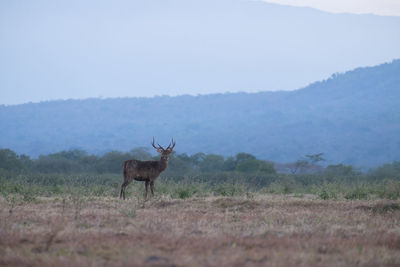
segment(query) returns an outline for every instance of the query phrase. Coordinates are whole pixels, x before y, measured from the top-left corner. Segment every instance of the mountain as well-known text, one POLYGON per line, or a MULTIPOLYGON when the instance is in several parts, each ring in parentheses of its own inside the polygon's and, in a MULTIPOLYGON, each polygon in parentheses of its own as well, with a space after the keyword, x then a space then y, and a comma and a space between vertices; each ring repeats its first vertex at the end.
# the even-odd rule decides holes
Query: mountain
POLYGON ((185 152, 190 154, 200 152, 222 154, 228 156, 240 152, 248 152, 260 158, 280 162, 292 162, 307 154, 323 152, 328 163, 343 163, 366 167, 370 167, 400 159, 400 59, 377 66, 360 68, 344 73, 332 75, 329 79, 314 83, 302 89, 291 91, 248 93, 232 93, 191 96, 187 95, 172 97, 96 99, 54 101, 8 106, 0 105, 0 146, 33 156, 69 149, 83 149, 93 153, 102 153, 112 150, 127 151, 136 147, 149 147, 153 135, 162 144, 168 144, 172 136, 176 141, 176 152, 181 153, 185 152))
POLYGON ((371 66, 400 57, 400 17, 389 17, 370 15, 332 14, 308 8, 292 7, 266 3, 262 1, 228 0, 119 0, 112 1, 82 0, 59 1, 43 0, 30 1, 0 1, 0 104, 12 104, 53 99, 84 98, 99 96, 109 97, 162 95, 203 94, 222 92, 288 90, 303 87, 314 81, 325 79, 335 72, 351 70, 359 66, 371 66))

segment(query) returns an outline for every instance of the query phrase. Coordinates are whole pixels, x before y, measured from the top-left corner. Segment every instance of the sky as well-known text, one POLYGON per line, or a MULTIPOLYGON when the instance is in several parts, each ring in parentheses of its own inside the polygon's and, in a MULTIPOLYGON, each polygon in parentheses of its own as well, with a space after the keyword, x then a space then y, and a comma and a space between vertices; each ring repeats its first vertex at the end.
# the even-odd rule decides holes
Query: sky
MULTIPOLYGON (((333 73, 344 72, 358 67, 378 65, 400 57, 400 17, 335 15, 306 8, 290 8, 261 1, 201 0, 90 0, 82 1, 22 0, 18 1, 0 1, 0 105, 10 105, 51 100, 99 97, 149 97, 160 95, 208 94, 212 93, 293 90, 306 86, 313 82, 329 78, 333 73)), ((305 1, 272 0, 268 2, 314 7, 332 12, 391 14, 400 14, 398 1, 382 0, 378 1, 366 0, 305 1)))
POLYGON ((374 14, 388 16, 400 16, 400 0, 265 0, 265 2, 282 4, 284 5, 299 6, 303 6, 310 7, 329 12, 340 13, 368 14, 374 14))

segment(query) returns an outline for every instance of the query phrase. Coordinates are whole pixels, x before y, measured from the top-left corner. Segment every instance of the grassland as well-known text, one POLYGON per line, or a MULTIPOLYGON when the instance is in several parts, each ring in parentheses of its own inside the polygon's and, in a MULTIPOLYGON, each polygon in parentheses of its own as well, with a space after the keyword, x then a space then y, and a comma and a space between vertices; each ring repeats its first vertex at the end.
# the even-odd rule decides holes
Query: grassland
POLYGON ((0 197, 0 266, 7 266, 267 266, 400 266, 400 204, 398 200, 371 199, 365 200, 332 199, 324 200, 316 195, 270 194, 256 193, 232 197, 219 196, 193 197, 182 199, 160 194, 147 202, 131 196, 126 202, 114 197, 104 197, 72 195, 37 197, 31 201, 7 197, 0 197))

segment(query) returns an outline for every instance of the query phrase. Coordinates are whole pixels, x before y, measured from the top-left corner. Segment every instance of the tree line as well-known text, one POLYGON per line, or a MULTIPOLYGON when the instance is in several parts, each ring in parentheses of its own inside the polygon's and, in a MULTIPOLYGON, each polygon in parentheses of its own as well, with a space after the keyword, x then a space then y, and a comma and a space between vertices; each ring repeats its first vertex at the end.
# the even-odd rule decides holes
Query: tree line
MULTIPOLYGON (((88 154, 85 150, 69 150, 40 156, 36 159, 32 159, 24 154, 20 155, 9 149, 0 149, 0 168, 13 172, 28 172, 51 173, 118 173, 122 171, 122 162, 129 159, 150 160, 159 160, 159 156, 154 156, 144 148, 137 148, 128 152, 112 151, 100 156, 88 154)), ((272 162, 257 159, 255 156, 245 153, 239 153, 235 156, 226 158, 220 155, 212 154, 198 153, 190 156, 185 153, 179 154, 175 154, 170 155, 169 166, 171 173, 199 172, 230 171, 249 172, 276 173, 272 162)))
MULTIPOLYGON (((161 194, 165 194, 175 197, 184 198, 197 195, 214 195, 231 196, 247 194, 254 192, 286 194, 315 194, 323 199, 367 199, 373 197, 392 199, 400 199, 400 161, 390 163, 384 164, 367 172, 361 172, 352 166, 340 164, 324 166, 318 163, 323 159, 322 154, 308 155, 294 163, 280 164, 258 159, 249 153, 239 153, 234 156, 229 157, 213 154, 198 153, 191 155, 173 153, 169 159, 169 165, 166 171, 162 173, 156 191, 161 194)), ((49 196, 79 192, 89 195, 100 196, 118 196, 122 180, 122 162, 127 159, 152 160, 158 160, 160 156, 153 156, 146 148, 137 148, 127 152, 113 151, 100 155, 93 155, 81 150, 70 150, 39 156, 36 160, 24 155, 20 155, 9 149, 0 149, 0 193, 7 197, 14 194, 21 195, 25 199, 30 199, 34 196, 49 196)), ((133 183, 133 187, 136 191, 135 195, 141 194, 143 185, 139 183, 133 183)))
MULTIPOLYGON (((58 152, 46 155, 42 155, 35 159, 23 154, 19 155, 10 149, 0 149, 0 169, 9 173, 54 173, 65 174, 88 173, 98 174, 121 173, 123 161, 130 159, 149 160, 159 160, 159 155, 153 156, 147 148, 135 148, 128 152, 111 151, 100 156, 87 153, 86 151, 77 149, 58 152)), ((250 177, 257 177, 262 180, 271 179, 279 175, 273 162, 259 159, 249 153, 239 153, 234 156, 226 157, 215 154, 207 154, 200 152, 192 155, 174 153, 170 156, 169 165, 163 176, 179 179, 198 176, 205 177, 216 176, 220 179, 225 176, 250 179, 250 177)), ((322 154, 308 155, 304 159, 281 166, 286 166, 290 176, 311 176, 316 174, 330 180, 342 177, 362 177, 374 180, 385 179, 400 179, 400 162, 396 161, 392 163, 385 164, 364 174, 356 170, 353 166, 340 164, 324 166, 317 165, 318 161, 323 161, 322 154)))

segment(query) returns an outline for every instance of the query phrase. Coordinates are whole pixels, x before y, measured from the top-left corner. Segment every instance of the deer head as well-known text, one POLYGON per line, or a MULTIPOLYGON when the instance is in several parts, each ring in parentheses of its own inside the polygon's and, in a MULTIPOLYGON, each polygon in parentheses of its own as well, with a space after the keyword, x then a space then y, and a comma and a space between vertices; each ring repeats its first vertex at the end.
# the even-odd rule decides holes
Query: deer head
POLYGON ((158 147, 155 146, 155 141, 153 136, 152 146, 157 150, 157 152, 161 154, 161 159, 167 161, 168 159, 169 154, 171 154, 175 145, 175 141, 172 139, 171 143, 170 143, 166 149, 165 149, 157 143, 158 147))

